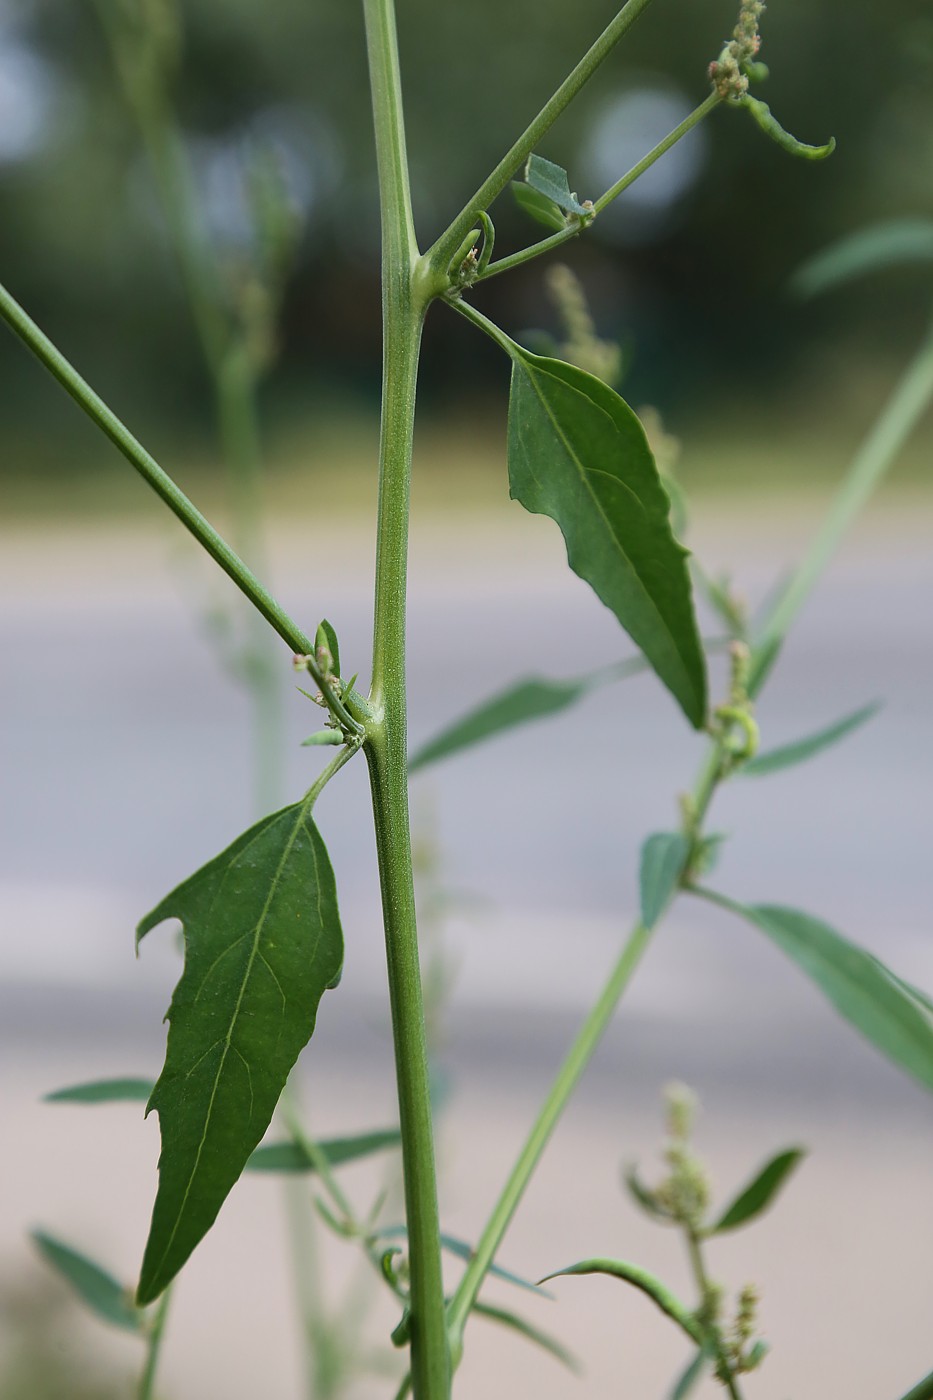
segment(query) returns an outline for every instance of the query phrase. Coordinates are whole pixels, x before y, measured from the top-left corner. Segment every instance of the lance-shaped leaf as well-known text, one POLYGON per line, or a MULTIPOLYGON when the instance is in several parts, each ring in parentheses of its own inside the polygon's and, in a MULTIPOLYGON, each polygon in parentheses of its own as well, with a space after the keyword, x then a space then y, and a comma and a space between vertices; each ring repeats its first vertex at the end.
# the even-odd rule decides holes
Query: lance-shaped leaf
POLYGON ((861 275, 904 263, 933 262, 933 221, 908 219, 884 222, 859 231, 836 242, 810 259, 800 267, 791 280, 791 290, 801 297, 818 295, 861 275))
POLYGON ((474 1314, 483 1317, 507 1327, 543 1349, 577 1375, 581 1369, 578 1359, 566 1347, 550 1334, 535 1326, 510 1310, 481 1302, 475 1302, 472 1310, 474 1314))
POLYGON ((45 1096, 44 1101, 51 1103, 65 1103, 96 1104, 114 1102, 148 1102, 154 1087, 152 1079, 127 1077, 88 1082, 59 1089, 45 1096))
POLYGON ((320 997, 339 980, 344 950, 334 879, 328 856, 305 799, 259 822, 163 900, 139 925, 139 938, 167 918, 180 918, 185 932, 185 967, 167 1015, 170 1024, 165 1065, 148 1105, 159 1113, 162 1142, 158 1189, 137 1300, 148 1304, 166 1287, 214 1221, 222 1203, 266 1131, 291 1067, 313 1032, 320 997))
POLYGON ((765 1164, 748 1185, 732 1202, 706 1233, 713 1235, 736 1229, 750 1222, 767 1209, 789 1176, 805 1154, 802 1148, 793 1148, 780 1153, 765 1164))
POLYGON ((662 916, 677 889, 690 853, 690 841, 681 833, 658 833, 647 838, 642 847, 640 869, 640 895, 641 921, 646 929, 651 929, 662 916))
POLYGON ((871 719, 880 710, 880 702, 874 702, 863 707, 833 724, 797 741, 757 755, 738 769, 738 773, 745 776, 762 776, 805 761, 839 741, 871 719))
MULTIPOLYGON (((337 1166, 401 1145, 401 1134, 396 1128, 355 1136, 320 1141, 318 1147, 330 1166, 337 1166)), ((251 1172, 288 1173, 312 1173, 316 1171, 316 1165, 304 1146, 294 1141, 263 1144, 252 1153, 245 1167, 251 1172)))
POLYGON ((933 1011, 924 995, 896 976, 878 958, 849 941, 822 921, 792 909, 770 905, 745 906, 715 894, 712 900, 749 920, 799 966, 843 1017, 856 1027, 881 1053, 933 1090, 933 1011))
POLYGON ((703 1344, 704 1338, 703 1331, 693 1313, 656 1277, 639 1266, 624 1261, 602 1258, 592 1258, 554 1272, 541 1279, 542 1283, 561 1276, 600 1274, 619 1279, 637 1288, 652 1300, 658 1308, 679 1325, 689 1338, 699 1345, 703 1344))
POLYGON ((555 519, 565 537, 570 567, 587 581, 614 614, 681 705, 692 725, 702 727, 706 713, 706 669, 695 618, 685 550, 674 538, 669 521, 670 505, 639 419, 620 396, 594 376, 562 361, 530 354, 513 344, 509 351, 513 361, 508 433, 511 495, 530 511, 555 519))
POLYGON ((489 699, 442 731, 412 754, 408 770, 412 772, 464 749, 492 738, 514 727, 559 713, 571 707, 600 685, 633 676, 646 670, 647 662, 637 657, 577 678, 558 681, 536 676, 522 681, 489 699))
POLYGON ((593 211, 578 201, 575 193, 570 190, 567 172, 560 166, 535 154, 530 154, 525 169, 525 182, 534 190, 565 212, 585 217, 593 211))
POLYGON ((130 1291, 97 1262, 44 1231, 34 1230, 31 1237, 35 1245, 45 1260, 68 1284, 86 1306, 102 1320, 123 1330, 139 1333, 143 1328, 143 1315, 133 1304, 130 1291))

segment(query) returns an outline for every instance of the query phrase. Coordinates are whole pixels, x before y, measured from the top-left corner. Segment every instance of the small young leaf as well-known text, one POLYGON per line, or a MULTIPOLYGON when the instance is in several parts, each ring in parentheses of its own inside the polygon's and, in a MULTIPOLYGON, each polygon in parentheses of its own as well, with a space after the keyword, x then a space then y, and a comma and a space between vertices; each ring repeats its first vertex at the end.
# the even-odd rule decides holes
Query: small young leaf
POLYGON ((637 1169, 633 1166, 626 1169, 623 1175, 623 1181, 635 1202, 650 1218, 670 1224, 672 1218, 669 1212, 660 1207, 654 1195, 642 1182, 637 1173, 637 1169))
POLYGON ((801 298, 815 296, 841 285, 861 275, 901 264, 933 261, 933 221, 908 219, 880 223, 839 240, 804 263, 791 278, 790 289, 801 298))
POLYGON ((44 1096, 44 1101, 50 1103, 67 1103, 94 1104, 113 1102, 148 1102, 155 1084, 151 1079, 129 1077, 88 1082, 56 1090, 44 1096))
POLYGON ((640 871, 640 888, 641 922, 646 929, 651 929, 663 915, 678 886, 690 853, 690 843, 682 833, 658 833, 647 838, 642 847, 640 871))
POLYGON ((836 145, 835 138, 831 138, 826 144, 818 146, 800 142, 783 128, 771 112, 766 103, 746 93, 740 100, 740 105, 747 109, 758 126, 784 150, 790 154, 809 160, 823 160, 832 154, 836 145))
POLYGON ((657 1278, 642 1268, 624 1261, 594 1257, 545 1276, 541 1283, 565 1275, 601 1274, 621 1279, 642 1291, 696 1343, 701 1345, 704 1339, 702 1330, 693 1313, 657 1278))
POLYGON ((711 1236, 738 1228, 753 1220, 767 1209, 786 1180, 805 1154, 803 1149, 793 1148, 778 1154, 766 1164, 749 1184, 731 1203, 716 1222, 706 1233, 711 1236))
POLYGON ((485 741, 511 728, 558 713, 570 707, 599 685, 639 674, 647 670, 647 664, 640 656, 574 679, 554 680, 536 677, 520 682, 488 700, 454 723, 416 751, 409 761, 409 771, 413 772, 463 749, 485 741))
POLYGON ((339 730, 331 729, 323 729, 314 733, 302 742, 302 747, 335 746, 339 746, 345 742, 344 736, 339 730))
POLYGON ((499 1323, 515 1331, 548 1352, 575 1374, 579 1374, 581 1370, 580 1363, 572 1353, 548 1333, 538 1328, 526 1320, 506 1309, 476 1301, 473 1306, 473 1313, 499 1323))
POLYGON ((575 194, 570 190, 567 172, 560 166, 532 153, 528 159, 525 169, 525 178, 527 185, 565 212, 585 217, 590 211, 578 201, 575 194))
POLYGON ((316 649, 323 644, 330 653, 330 669, 334 675, 340 676, 340 657, 339 642, 334 627, 324 618, 319 625, 316 638, 316 649))
POLYGON ((640 421, 621 397, 595 377, 562 361, 536 356, 513 345, 508 447, 511 495, 530 511, 554 518, 566 539, 569 566, 588 582, 621 623, 680 704, 693 726, 702 727, 706 713, 706 669, 695 618, 685 550, 674 538, 669 521, 669 505, 640 421))
POLYGON ((555 202, 528 184, 514 180, 511 185, 512 194, 518 206, 537 222, 556 232, 565 228, 566 220, 562 211, 555 202))
POLYGON ((670 1394, 669 1400, 686 1400, 700 1382, 715 1356, 715 1347, 708 1342, 700 1349, 681 1375, 670 1394))
POLYGON ((762 776, 804 761, 839 741, 873 717, 880 710, 880 702, 874 702, 863 707, 831 725, 803 739, 757 755, 737 770, 741 775, 762 776))
POLYGON ((143 1327, 143 1315, 133 1304, 130 1291, 92 1259, 42 1230, 34 1230, 31 1235, 33 1242, 46 1261, 69 1285, 87 1307, 105 1322, 131 1332, 140 1332, 143 1327))
POLYGON ((744 906, 715 894, 714 901, 742 916, 761 930, 811 978, 835 1008, 887 1057, 933 1090, 933 1013, 925 1000, 870 953, 847 940, 826 924, 797 910, 774 906, 744 906))
MULTIPOLYGON (((400 1145, 402 1137, 396 1128, 352 1137, 326 1140, 317 1144, 330 1166, 337 1166, 400 1145)), ((253 1172, 296 1173, 312 1173, 317 1169, 301 1144, 287 1141, 263 1144, 252 1153, 246 1164, 246 1170, 253 1172)))
POLYGON ((170 1025, 165 1065, 148 1105, 159 1112, 162 1143, 158 1189, 137 1298, 141 1305, 152 1301, 165 1288, 212 1225, 223 1202, 267 1128, 291 1068, 313 1032, 320 996, 338 981, 344 956, 333 871, 306 799, 260 821, 164 899, 139 925, 138 939, 167 918, 180 918, 185 930, 185 967, 167 1015, 170 1025))

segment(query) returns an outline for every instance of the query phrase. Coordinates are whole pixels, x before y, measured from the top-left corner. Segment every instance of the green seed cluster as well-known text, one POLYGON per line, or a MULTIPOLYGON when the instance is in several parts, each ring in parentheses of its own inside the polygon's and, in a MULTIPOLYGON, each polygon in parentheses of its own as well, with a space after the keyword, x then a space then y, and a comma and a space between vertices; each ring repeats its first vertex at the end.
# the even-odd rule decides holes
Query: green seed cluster
POLYGON ((724 47, 718 59, 709 66, 709 76, 715 90, 722 99, 741 99, 748 91, 748 77, 744 69, 746 65, 754 60, 760 48, 759 22, 765 7, 764 0, 743 0, 732 38, 724 47))

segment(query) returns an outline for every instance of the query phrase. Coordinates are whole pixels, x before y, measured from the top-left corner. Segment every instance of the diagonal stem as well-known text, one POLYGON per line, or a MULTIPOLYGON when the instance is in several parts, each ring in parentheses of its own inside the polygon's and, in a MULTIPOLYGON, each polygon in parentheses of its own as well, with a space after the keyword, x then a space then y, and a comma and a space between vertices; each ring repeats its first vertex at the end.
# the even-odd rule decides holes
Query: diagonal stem
POLYGON ((448 228, 428 251, 424 258, 436 272, 443 272, 476 221, 478 213, 486 210, 506 186, 513 175, 649 5, 652 0, 629 0, 623 7, 509 150, 448 228))

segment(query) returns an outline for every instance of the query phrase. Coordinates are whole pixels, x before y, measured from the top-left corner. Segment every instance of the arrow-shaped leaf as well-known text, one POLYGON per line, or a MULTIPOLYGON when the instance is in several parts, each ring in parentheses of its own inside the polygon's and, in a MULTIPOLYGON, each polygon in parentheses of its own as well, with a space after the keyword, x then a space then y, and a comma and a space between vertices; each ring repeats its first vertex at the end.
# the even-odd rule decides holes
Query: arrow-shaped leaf
POLYGON ((695 618, 685 550, 675 539, 670 526, 670 504, 638 417, 618 394, 592 375, 562 361, 534 355, 509 342, 513 365, 509 417, 509 466, 511 495, 530 511, 553 517, 565 537, 570 567, 585 579, 613 612, 678 701, 694 727, 702 727, 706 713, 706 669, 695 618))
MULTIPOLYGON (((246 1170, 258 1173, 313 1173, 317 1168, 305 1148, 299 1143, 287 1141, 263 1144, 252 1153, 246 1164, 246 1170)), ((336 1166, 401 1145, 401 1134, 396 1128, 347 1138, 339 1138, 322 1141, 317 1145, 330 1166, 336 1166)))
POLYGON ((46 1261, 69 1285, 86 1306, 102 1320, 123 1330, 139 1333, 143 1327, 143 1315, 133 1304, 130 1291, 97 1262, 48 1233, 40 1230, 34 1230, 31 1237, 35 1245, 46 1261))
POLYGON ((185 930, 185 969, 171 1001, 166 1062, 148 1105, 159 1113, 162 1142, 158 1189, 137 1298, 140 1305, 152 1301, 166 1287, 212 1224, 223 1202, 266 1131, 289 1072, 313 1031, 320 997, 339 980, 344 950, 334 879, 328 856, 305 799, 259 822, 163 900, 139 925, 139 938, 167 918, 180 918, 185 930))
POLYGON ((835 1008, 888 1058, 906 1070, 928 1088, 933 1089, 933 1012, 924 994, 918 992, 889 970, 878 958, 849 941, 822 921, 792 909, 770 905, 746 906, 704 890, 705 896, 749 921, 767 935, 813 981, 835 1008))
POLYGON ((757 755, 737 770, 739 774, 747 776, 762 776, 805 761, 816 754, 838 742, 873 717, 881 707, 878 701, 863 707, 833 724, 797 741, 757 755))
POLYGON ((748 1223, 766 1210, 791 1173, 805 1154, 803 1149, 793 1148, 778 1154, 763 1166, 753 1179, 724 1211, 718 1220, 706 1233, 713 1235, 736 1229, 748 1223))

